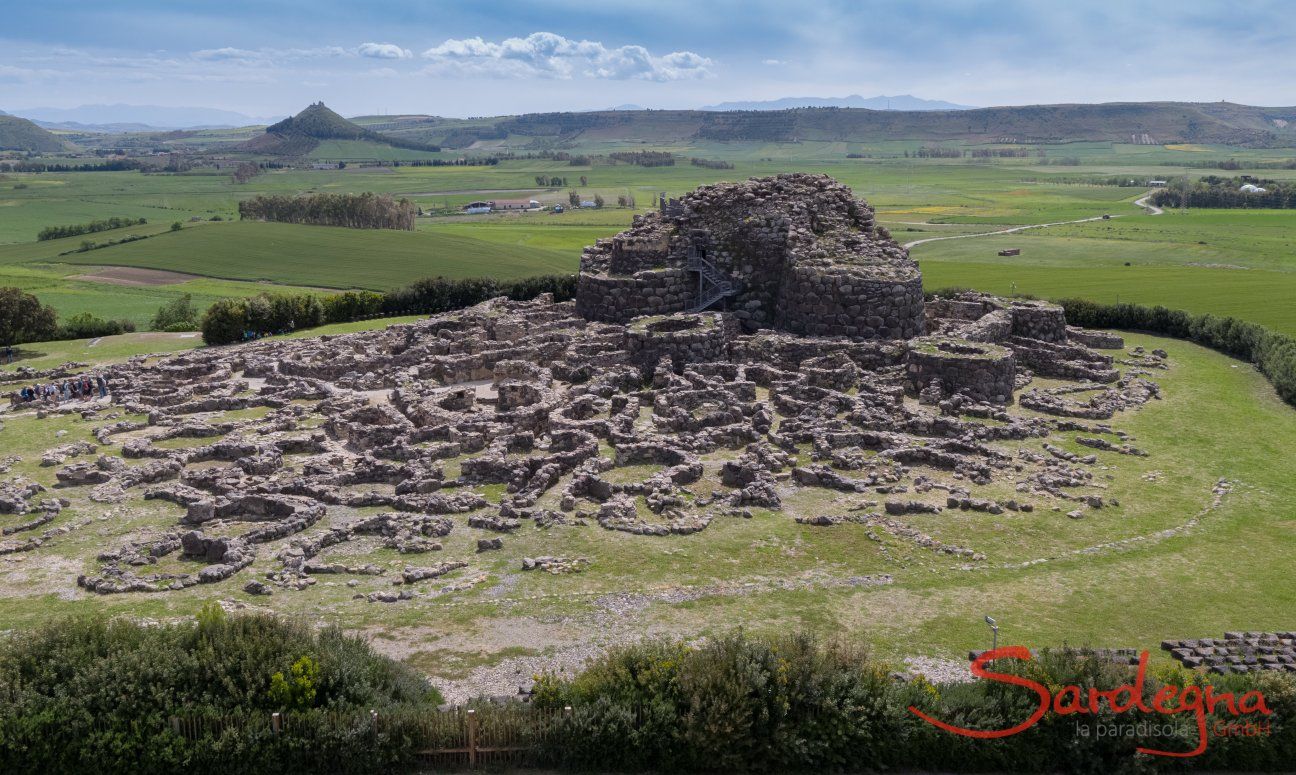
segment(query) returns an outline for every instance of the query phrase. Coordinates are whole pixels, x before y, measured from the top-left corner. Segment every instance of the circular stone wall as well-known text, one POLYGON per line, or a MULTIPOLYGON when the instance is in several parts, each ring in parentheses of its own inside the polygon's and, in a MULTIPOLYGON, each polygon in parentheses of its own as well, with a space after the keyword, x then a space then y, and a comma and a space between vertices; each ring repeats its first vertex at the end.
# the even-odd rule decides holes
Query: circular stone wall
POLYGON ((626 349, 632 362, 649 373, 663 357, 670 357, 677 369, 687 363, 727 360, 734 327, 729 317, 721 313, 699 313, 635 318, 626 326, 626 349))
POLYGON ((872 276, 868 267, 798 265, 787 269, 778 302, 778 327, 795 334, 815 336, 841 336, 870 339, 907 339, 922 334, 924 322, 924 304, 921 275, 916 270, 882 278, 872 276))
POLYGON ((916 394, 938 381, 943 398, 961 393, 977 400, 1003 404, 1012 402, 1016 366, 1013 352, 1007 348, 994 344, 947 337, 925 337, 909 342, 906 371, 906 388, 912 394, 916 394))

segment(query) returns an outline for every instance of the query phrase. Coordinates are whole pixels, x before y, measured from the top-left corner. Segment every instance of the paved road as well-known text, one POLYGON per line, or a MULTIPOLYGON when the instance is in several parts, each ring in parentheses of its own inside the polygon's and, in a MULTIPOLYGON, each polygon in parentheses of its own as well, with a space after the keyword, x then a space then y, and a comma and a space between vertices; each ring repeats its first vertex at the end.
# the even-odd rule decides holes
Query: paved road
MULTIPOLYGON (((954 235, 925 238, 905 243, 901 246, 907 249, 926 243, 945 240, 960 239, 1015 233, 1030 229, 1090 222, 1104 219, 1104 215, 1068 221, 1026 225, 999 230, 972 234, 954 235)), ((1150 197, 1152 192, 1150 192, 1142 198, 1137 200, 1134 204, 1145 209, 1150 215, 1159 215, 1163 213, 1162 209, 1150 204, 1146 200, 1150 197)), ((1123 217, 1120 215, 1113 215, 1112 218, 1123 217)))

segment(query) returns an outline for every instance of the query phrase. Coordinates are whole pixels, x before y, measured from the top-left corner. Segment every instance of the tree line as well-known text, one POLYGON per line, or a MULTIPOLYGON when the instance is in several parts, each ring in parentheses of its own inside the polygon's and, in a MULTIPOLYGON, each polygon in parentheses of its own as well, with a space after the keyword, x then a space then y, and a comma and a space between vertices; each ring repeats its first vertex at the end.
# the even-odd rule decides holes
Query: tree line
POLYGON ((710 169, 733 169, 734 165, 730 162, 723 160, 716 160, 694 157, 690 158, 691 165, 710 169))
POLYGON ((75 164, 29 161, 14 161, 0 162, 0 172, 19 173, 64 172, 128 171, 144 169, 146 165, 138 159, 112 159, 102 162, 75 164))
POLYGON ((615 152, 608 154, 611 159, 640 166, 647 167, 674 166, 676 158, 668 152, 656 151, 633 151, 631 152, 615 152))
POLYGON ((1296 186, 1283 182, 1214 176, 1207 176, 1198 181, 1176 180, 1171 186, 1159 190, 1152 195, 1152 203, 1159 207, 1223 208, 1227 209, 1250 208, 1296 209, 1296 186), (1261 187, 1264 192, 1249 192, 1241 190, 1242 185, 1249 183, 1261 187))
POLYGON ((240 219, 367 229, 386 229, 413 230, 417 208, 409 199, 394 200, 390 195, 366 192, 361 194, 341 194, 329 193, 300 196, 276 195, 261 195, 239 202, 240 219))
POLYGON ((37 241, 43 241, 93 233, 138 225, 147 224, 147 218, 132 218, 112 217, 107 219, 92 221, 88 223, 58 226, 47 226, 40 231, 37 236, 37 241))
POLYGON ((376 317, 417 314, 431 315, 468 307, 502 295, 514 300, 531 300, 543 293, 552 293, 557 302, 574 298, 576 287, 576 274, 538 276, 507 281, 484 277, 459 279, 427 278, 388 292, 352 291, 329 295, 264 293, 253 297, 219 299, 208 308, 199 322, 204 342, 210 345, 227 344, 335 323, 340 323, 376 317))

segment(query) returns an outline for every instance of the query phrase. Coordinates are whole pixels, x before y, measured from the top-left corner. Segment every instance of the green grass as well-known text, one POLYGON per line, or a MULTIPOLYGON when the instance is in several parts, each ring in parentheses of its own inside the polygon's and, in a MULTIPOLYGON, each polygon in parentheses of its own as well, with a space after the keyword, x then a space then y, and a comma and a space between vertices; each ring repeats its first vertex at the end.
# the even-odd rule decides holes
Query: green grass
POLYGON ((227 279, 334 288, 390 289, 423 277, 440 275, 453 278, 484 276, 508 279, 532 275, 575 271, 578 256, 558 250, 496 244, 485 250, 481 241, 459 235, 428 231, 367 230, 257 222, 212 223, 137 242, 65 257, 69 263, 130 266, 185 272, 197 271, 227 279), (205 257, 222 256, 218 264, 205 257))

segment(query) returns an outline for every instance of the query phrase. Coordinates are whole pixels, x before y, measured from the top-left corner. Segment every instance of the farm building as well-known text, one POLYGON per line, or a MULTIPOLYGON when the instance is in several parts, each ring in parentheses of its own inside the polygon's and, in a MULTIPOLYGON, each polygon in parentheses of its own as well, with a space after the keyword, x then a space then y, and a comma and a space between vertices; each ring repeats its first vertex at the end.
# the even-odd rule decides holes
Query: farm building
POLYGON ((474 214, 489 213, 491 210, 491 203, 486 201, 474 201, 464 205, 462 209, 467 214, 474 214))
POLYGON ((522 210, 539 209, 541 205, 539 201, 534 199, 517 199, 515 200, 493 200, 489 203, 492 210, 498 211, 513 210, 522 210))

